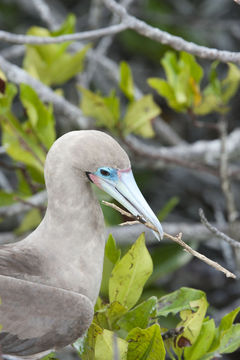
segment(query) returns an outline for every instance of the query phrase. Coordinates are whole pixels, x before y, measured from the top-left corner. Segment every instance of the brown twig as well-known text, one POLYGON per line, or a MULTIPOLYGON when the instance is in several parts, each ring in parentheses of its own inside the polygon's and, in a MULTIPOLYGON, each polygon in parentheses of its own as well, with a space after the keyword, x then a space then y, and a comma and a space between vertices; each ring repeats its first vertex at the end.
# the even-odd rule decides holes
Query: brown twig
MULTIPOLYGON (((235 279, 236 277, 233 273, 229 271, 216 262, 208 258, 195 250, 194 250, 182 240, 182 233, 180 233, 176 236, 173 236, 169 234, 165 233, 164 232, 164 237, 165 237, 177 243, 183 247, 185 251, 189 252, 189 253, 203 261, 217 270, 222 272, 227 276, 225 277, 230 277, 235 279)), ((134 223, 139 222, 144 223, 145 226, 157 232, 159 231, 150 223, 141 218, 137 218, 137 217, 122 209, 116 205, 115 204, 104 201, 102 201, 103 204, 107 206, 111 207, 119 212, 123 215, 128 217, 134 219, 134 223)))

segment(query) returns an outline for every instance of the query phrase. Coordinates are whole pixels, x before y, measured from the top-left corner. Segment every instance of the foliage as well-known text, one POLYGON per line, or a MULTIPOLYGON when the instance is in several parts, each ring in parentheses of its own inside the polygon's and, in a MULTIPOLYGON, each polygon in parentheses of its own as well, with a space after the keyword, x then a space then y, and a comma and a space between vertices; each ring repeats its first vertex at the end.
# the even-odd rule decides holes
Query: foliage
POLYGON ((153 132, 151 121, 160 114, 161 110, 154 102, 151 94, 143 96, 138 100, 134 100, 134 85, 131 70, 126 62, 122 62, 120 65, 120 79, 119 86, 122 91, 128 100, 124 116, 121 118, 120 103, 120 98, 117 96, 115 91, 113 91, 107 96, 103 96, 95 93, 82 87, 78 87, 82 95, 82 98, 80 106, 84 114, 95 119, 96 121, 96 126, 105 127, 124 136, 130 133, 134 133, 144 137, 150 137, 154 136, 154 130, 153 132))
POLYGON ((196 61, 193 55, 181 51, 178 60, 176 53, 172 51, 168 51, 164 56, 161 62, 166 75, 166 80, 158 78, 149 78, 148 81, 149 85, 157 91, 162 96, 166 99, 171 108, 179 112, 184 112, 191 111, 197 115, 205 115, 214 112, 218 112, 222 113, 227 111, 228 109, 226 105, 236 92, 239 86, 240 78, 240 71, 236 65, 228 63, 228 71, 226 77, 222 80, 218 79, 217 71, 218 61, 212 64, 209 76, 209 83, 202 91, 200 86, 203 75, 203 69, 196 61))
MULTIPOLYGON (((90 45, 85 46, 82 50, 72 54, 67 51, 70 44, 69 42, 59 44, 37 45, 27 45, 27 47, 23 63, 24 69, 30 73, 34 77, 40 80, 47 85, 61 85, 78 73, 82 71, 83 67, 83 62, 90 45)), ((32 27, 27 33, 28 35, 37 36, 50 36, 54 37, 62 35, 72 34, 75 30, 76 17, 70 13, 60 28, 56 31, 50 31, 47 29, 40 27, 32 27)))
POLYGON ((240 324, 233 324, 235 317, 240 312, 240 307, 231 312, 222 318, 219 327, 215 327, 215 322, 206 315, 208 304, 205 293, 199 290, 184 287, 171 293, 158 298, 153 296, 141 302, 140 296, 144 286, 152 271, 152 261, 145 244, 143 233, 122 259, 111 234, 106 245, 105 254, 113 264, 112 274, 109 278, 109 303, 105 303, 99 298, 96 305, 94 318, 86 336, 78 340, 74 345, 82 359, 112 359, 117 352, 119 359, 126 360, 144 359, 159 360, 164 359, 167 351, 171 359, 198 360, 209 360, 220 354, 231 353, 240 347, 240 324), (175 329, 161 328, 161 323, 171 315, 177 320, 175 329))
MULTIPOLYGON (((24 110, 23 118, 20 120, 15 116, 12 109, 12 105, 14 98, 17 94, 17 87, 9 82, 5 81, 5 91, 0 94, 0 120, 2 132, 2 143, 12 160, 12 168, 15 169, 18 182, 17 189, 9 192, 0 191, 1 198, 0 205, 2 206, 11 204, 18 199, 24 200, 44 187, 43 170, 46 154, 56 137, 55 130, 55 123, 52 106, 43 104, 35 92, 29 85, 21 84, 20 87, 19 97, 24 110)), ((22 223, 16 231, 19 234, 23 233, 38 225, 41 219, 41 215, 38 209, 34 209, 27 214, 23 219, 22 223)), ((2 80, 4 75, 1 75, 2 80)))

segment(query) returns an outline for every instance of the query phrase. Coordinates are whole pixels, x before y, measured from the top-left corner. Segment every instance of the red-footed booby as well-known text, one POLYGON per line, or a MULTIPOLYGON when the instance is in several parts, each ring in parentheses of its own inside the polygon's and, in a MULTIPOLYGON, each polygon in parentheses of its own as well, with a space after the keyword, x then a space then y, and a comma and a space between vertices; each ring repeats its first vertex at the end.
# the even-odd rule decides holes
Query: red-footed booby
POLYGON ((134 215, 139 215, 156 226, 159 232, 156 236, 160 239, 163 235, 162 227, 140 192, 133 177, 127 154, 113 138, 103 132, 93 130, 73 131, 62 136, 52 146, 47 156, 45 166, 45 179, 48 196, 48 204, 46 213, 41 223, 27 238, 14 244, 0 246, 0 323, 2 327, 0 334, 0 343, 3 356, 9 355, 30 358, 40 357, 46 352, 64 347, 83 335, 90 325, 93 317, 93 310, 99 291, 101 281, 105 242, 103 215, 90 183, 94 183, 118 201, 134 215))

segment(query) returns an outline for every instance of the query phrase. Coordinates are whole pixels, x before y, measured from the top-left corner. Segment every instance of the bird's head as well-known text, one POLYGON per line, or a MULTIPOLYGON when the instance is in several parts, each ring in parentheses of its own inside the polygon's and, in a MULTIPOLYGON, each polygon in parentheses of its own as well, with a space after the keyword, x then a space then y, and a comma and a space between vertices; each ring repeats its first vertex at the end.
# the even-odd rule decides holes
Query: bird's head
POLYGON ((94 135, 95 140, 92 144, 95 148, 96 155, 94 161, 91 165, 85 172, 88 179, 93 183, 110 195, 126 208, 132 215, 143 218, 146 221, 152 224, 158 229, 158 233, 154 232, 156 236, 159 240, 163 238, 163 233, 162 226, 144 198, 135 181, 131 168, 130 161, 127 154, 117 142, 111 137, 104 133, 95 131, 93 135, 94 135))
MULTIPOLYGON (((45 179, 49 189, 53 183, 53 177, 64 182, 60 189, 64 188, 66 182, 70 180, 69 172, 74 171, 76 182, 79 177, 84 181, 90 181, 109 194, 127 209, 132 215, 141 217, 146 221, 152 223, 159 231, 154 233, 159 240, 163 238, 163 233, 162 226, 142 195, 135 181, 131 168, 129 157, 121 146, 110 136, 103 132, 94 130, 81 130, 67 133, 58 139, 51 148, 48 154, 45 169, 45 179), (63 172, 66 174, 64 178, 62 176, 63 172)), ((56 188, 56 180, 53 187, 56 188)))

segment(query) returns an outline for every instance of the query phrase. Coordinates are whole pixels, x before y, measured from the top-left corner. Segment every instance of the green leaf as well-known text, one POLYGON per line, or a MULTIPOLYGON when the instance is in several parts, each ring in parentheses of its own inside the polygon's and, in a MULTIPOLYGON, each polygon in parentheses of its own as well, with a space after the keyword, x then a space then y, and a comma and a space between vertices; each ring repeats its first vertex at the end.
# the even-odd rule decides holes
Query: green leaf
POLYGON ((179 328, 184 327, 183 333, 178 336, 175 342, 176 349, 184 347, 181 345, 181 340, 187 341, 187 346, 194 344, 199 335, 205 315, 207 310, 208 304, 206 299, 205 294, 198 300, 189 301, 189 305, 191 306, 191 309, 184 310, 180 311, 180 316, 182 320, 178 325, 179 328))
POLYGON ((117 248, 115 240, 112 235, 111 233, 108 238, 107 242, 105 246, 105 254, 108 258, 113 264, 116 264, 120 258, 121 254, 121 250, 117 248))
POLYGON ((240 324, 235 324, 237 325, 234 325, 229 329, 225 332, 221 339, 221 343, 219 349, 218 347, 218 352, 223 353, 231 353, 238 349, 240 346, 240 324))
POLYGON ((166 52, 162 60, 161 59, 161 63, 165 71, 166 75, 167 81, 171 86, 175 86, 176 81, 177 77, 178 69, 178 64, 176 55, 177 54, 172 51, 167 51, 169 52, 166 52))
POLYGON ((16 193, 9 193, 2 190, 0 190, 0 206, 6 206, 10 205, 15 202, 15 199, 14 199, 16 195, 16 193))
MULTIPOLYGON (((67 42, 59 44, 37 45, 28 45, 26 51, 23 64, 25 70, 29 72, 34 77, 39 79, 47 85, 60 85, 64 83, 83 69, 83 63, 86 53, 90 46, 89 44, 73 55, 67 52, 67 49, 71 42, 67 42)), ((28 31, 27 35, 40 36, 44 37, 47 36, 51 36, 53 37, 73 33, 75 29, 75 15, 69 15, 65 22, 59 30, 51 32, 45 28, 37 27, 33 27, 28 31)))
POLYGON ((47 355, 40 359, 43 360, 58 360, 58 359, 55 353, 53 352, 51 352, 51 353, 47 355))
POLYGON ((123 328, 127 332, 131 331, 133 328, 137 327, 143 329, 147 327, 149 323, 150 317, 151 317, 155 316, 157 304, 157 298, 155 297, 150 297, 149 299, 143 302, 137 306, 133 309, 129 311, 121 317, 117 324, 119 325, 122 330, 123 328))
POLYGON ((240 307, 238 307, 232 311, 224 316, 221 320, 219 327, 219 331, 221 332, 230 329, 236 317, 240 311, 240 307))
POLYGON ((110 302, 117 301, 129 309, 133 307, 136 303, 141 295, 144 285, 147 280, 151 274, 153 269, 152 261, 149 253, 145 245, 145 238, 143 233, 127 253, 115 266, 112 272, 109 282, 109 294, 110 302))
POLYGON ((73 345, 74 349, 75 348, 78 353, 81 360, 96 360, 95 357, 95 347, 97 336, 102 334, 103 333, 103 329, 93 322, 89 328, 87 333, 88 334, 83 337, 77 340, 73 345))
POLYGON ((199 85, 203 75, 203 70, 192 55, 184 52, 180 52, 179 60, 174 52, 167 52, 164 56, 161 62, 165 71, 167 80, 164 80, 156 78, 152 78, 148 79, 149 85, 155 89, 162 96, 166 99, 170 107, 177 111, 184 112, 199 104, 201 100, 201 95, 199 85))
POLYGON ((55 131, 55 125, 52 106, 47 107, 43 104, 34 90, 28 85, 22 83, 20 86, 20 98, 27 112, 30 124, 31 124, 32 131, 37 140, 39 140, 48 150, 55 140, 56 136, 55 131))
POLYGON ((221 320, 219 327, 216 330, 215 337, 211 347, 210 352, 215 350, 219 348, 220 344, 222 343, 222 339, 226 332, 227 332, 230 330, 235 319, 240 310, 240 306, 224 316, 221 320))
POLYGON ((228 103, 238 90, 240 81, 240 71, 238 67, 234 64, 228 63, 228 72, 226 77, 221 82, 218 78, 217 69, 219 62, 216 61, 212 64, 209 76, 209 84, 204 88, 202 100, 200 104, 194 108, 194 112, 199 115, 204 115, 214 111, 220 113, 224 113, 230 109, 227 106, 228 103))
POLYGON ((15 117, 8 113, 8 117, 3 117, 1 120, 1 125, 3 130, 2 141, 7 153, 11 156, 14 160, 19 161, 34 168, 43 173, 43 167, 45 159, 46 154, 38 144, 36 144, 36 140, 31 134, 27 134, 22 125, 15 117))
POLYGON ((146 95, 139 100, 132 103, 128 106, 127 111, 123 120, 125 134, 132 133, 132 132, 138 135, 145 137, 150 137, 154 136, 154 132, 152 128, 151 121, 161 113, 160 108, 155 104, 153 100, 152 95, 146 95))
POLYGON ((234 325, 226 331, 224 331, 221 337, 221 340, 218 347, 211 351, 212 349, 204 356, 200 359, 203 360, 208 360, 212 359, 216 356, 219 356, 219 354, 230 353, 231 353, 237 350, 240 346, 240 324, 235 324, 237 325, 234 325))
POLYGON ((22 221, 20 226, 15 230, 15 233, 18 235, 24 234, 24 233, 37 227, 41 221, 42 219, 42 217, 38 209, 32 209, 25 215, 22 221))
POLYGON ((240 79, 240 69, 234 64, 228 63, 228 72, 226 77, 222 82, 221 84, 222 88, 222 100, 226 105, 230 99, 235 95, 239 87, 240 79))
POLYGON ((146 329, 135 328, 127 335, 127 340, 129 344, 128 349, 127 360, 165 360, 165 350, 163 341, 161 336, 160 327, 158 324, 155 324, 150 327, 146 329))
POLYGON ((6 86, 4 94, 0 93, 0 115, 4 115, 8 116, 8 112, 11 111, 12 102, 14 98, 17 93, 17 88, 14 84, 8 83, 6 83, 6 86))
POLYGON ((79 86, 78 88, 82 94, 81 104, 80 106, 82 110, 85 115, 96 119, 96 124, 99 126, 105 126, 108 128, 114 128, 119 119, 119 100, 114 94, 110 94, 110 96, 105 98, 79 86))
POLYGON ((131 70, 129 66, 126 62, 122 61, 120 64, 120 81, 119 85, 121 89, 127 98, 131 101, 133 101, 134 97, 134 85, 131 70))
POLYGON ((184 349, 184 357, 188 360, 197 360, 201 359, 203 355, 205 355, 210 347, 214 337, 215 331, 215 324, 213 319, 211 319, 203 322, 199 335, 197 339, 193 345, 184 349))
POLYGON ((184 51, 180 52, 180 68, 181 66, 184 70, 187 66, 189 68, 189 72, 191 77, 197 82, 195 83, 200 83, 201 80, 203 76, 203 70, 201 66, 196 61, 194 56, 186 52, 182 52, 184 51))
POLYGON ((98 335, 96 339, 95 350, 95 360, 111 360, 115 358, 116 351, 117 353, 117 358, 120 360, 127 360, 127 355, 128 343, 124 340, 120 338, 116 337, 116 347, 115 349, 114 338, 114 333, 111 331, 104 329, 102 333, 98 335))
POLYGON ((120 304, 120 303, 116 301, 96 311, 94 317, 94 322, 98 325, 105 329, 114 330, 119 329, 119 328, 116 324, 120 317, 127 312, 127 308, 120 304))
POLYGON ((178 103, 176 99, 175 92, 171 85, 166 81, 161 79, 155 78, 149 78, 148 80, 148 84, 158 92, 161 96, 165 97, 170 107, 176 110, 176 111, 180 111, 184 109, 184 107, 182 104, 178 104, 178 103))
POLYGON ((182 287, 182 288, 164 296, 159 299, 158 304, 158 308, 157 312, 158 316, 166 316, 171 313, 176 314, 183 310, 189 309, 193 309, 190 303, 195 300, 198 300, 204 297, 205 299, 205 293, 202 291, 190 288, 182 287))
POLYGON ((51 32, 52 36, 59 36, 67 34, 71 34, 74 33, 75 29, 76 22, 76 18, 74 14, 68 14, 67 18, 66 19, 63 23, 60 28, 56 30, 51 32))

